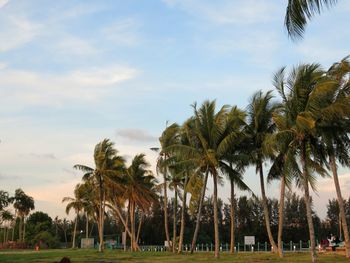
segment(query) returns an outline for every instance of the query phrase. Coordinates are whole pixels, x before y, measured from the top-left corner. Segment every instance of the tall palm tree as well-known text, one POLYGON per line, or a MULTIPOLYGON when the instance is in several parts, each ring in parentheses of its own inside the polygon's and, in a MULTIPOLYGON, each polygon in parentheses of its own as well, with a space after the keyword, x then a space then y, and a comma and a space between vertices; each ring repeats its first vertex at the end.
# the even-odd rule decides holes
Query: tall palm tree
POLYGON ((0 212, 0 217, 2 222, 5 223, 4 226, 4 235, 3 242, 8 242, 8 237, 10 228, 9 227, 14 220, 14 215, 8 210, 4 210, 0 212))
POLYGON ((124 179, 125 191, 124 189, 123 197, 128 200, 130 208, 130 214, 131 236, 131 247, 132 251, 137 249, 136 245, 135 216, 136 207, 137 207, 145 211, 147 211, 154 201, 155 202, 157 199, 156 189, 155 187, 157 182, 151 171, 146 169, 151 166, 146 160, 144 154, 139 154, 134 157, 130 166, 126 169, 126 173, 124 179))
MULTIPOLYGON (((197 171, 201 172, 206 171, 206 179, 209 172, 212 175, 214 187, 213 201, 214 215, 214 226, 215 248, 215 257, 219 258, 219 237, 218 210, 217 189, 219 177, 219 169, 222 164, 225 155, 237 135, 229 124, 229 106, 223 106, 217 113, 216 110, 215 101, 205 101, 199 109, 194 104, 194 116, 193 137, 190 139, 196 142, 189 145, 179 144, 169 148, 182 156, 188 162, 192 162, 196 167, 197 171)), ((202 193, 205 191, 206 186, 206 182, 203 183, 202 193)), ((203 196, 202 194, 200 203, 201 203, 203 196)))
POLYGON ((163 180, 164 208, 164 224, 167 243, 170 249, 170 236, 169 231, 168 214, 168 210, 167 208, 168 204, 167 191, 168 183, 167 185, 168 179, 168 167, 167 165, 169 157, 169 153, 165 151, 166 148, 178 142, 178 135, 179 127, 175 122, 167 128, 163 132, 159 140, 161 147, 160 149, 156 148, 151 148, 157 151, 160 150, 158 159, 157 160, 157 171, 163 175, 163 180))
POLYGON ((350 166, 349 146, 350 144, 349 129, 350 125, 349 121, 350 113, 350 81, 348 77, 350 72, 350 63, 347 57, 340 62, 333 65, 327 72, 327 81, 319 88, 315 92, 314 97, 318 98, 317 110, 318 114, 315 120, 315 124, 324 144, 328 158, 328 163, 333 176, 335 186, 336 190, 345 242, 346 253, 346 257, 350 258, 350 244, 348 227, 346 218, 345 209, 338 176, 336 160, 337 160, 343 165, 350 166))
POLYGON ((265 95, 262 91, 257 91, 252 97, 247 109, 248 118, 245 132, 248 139, 248 144, 246 148, 249 152, 251 164, 255 165, 256 171, 259 175, 263 210, 264 212, 265 224, 270 244, 271 244, 273 251, 276 251, 277 247, 272 234, 270 224, 270 219, 265 188, 263 165, 264 161, 269 157, 264 146, 264 142, 268 136, 275 131, 275 126, 272 120, 272 113, 280 106, 272 102, 272 92, 268 91, 265 95))
POLYGON ((110 181, 113 176, 120 175, 124 170, 124 165, 125 161, 122 157, 117 155, 118 151, 114 147, 114 143, 108 139, 104 139, 102 142, 98 143, 95 147, 94 153, 94 157, 95 169, 88 166, 78 164, 73 167, 84 172, 83 181, 93 181, 97 184, 99 191, 99 209, 98 216, 99 248, 99 252, 102 252, 104 247, 103 242, 104 225, 105 203, 106 199, 105 182, 110 181))
POLYGON ((230 183, 230 254, 234 253, 235 241, 235 219, 236 221, 235 210, 236 205, 235 202, 235 186, 237 186, 240 190, 245 191, 251 191, 248 187, 243 180, 243 174, 245 167, 249 165, 249 156, 244 153, 245 143, 246 137, 244 132, 246 113, 236 107, 233 107, 230 113, 230 124, 231 128, 237 135, 236 139, 226 154, 225 158, 226 162, 223 162, 221 168, 222 173, 226 175, 230 183))
POLYGON ((23 242, 24 242, 25 238, 25 218, 30 212, 32 210, 35 208, 34 203, 34 199, 31 197, 25 194, 25 192, 20 188, 15 190, 15 194, 13 198, 14 202, 13 205, 16 211, 16 213, 19 217, 20 219, 19 232, 19 240, 23 242))
POLYGON ((306 26, 308 21, 315 15, 321 13, 325 7, 328 8, 336 4, 339 0, 288 0, 288 4, 286 9, 285 22, 284 21, 289 36, 294 40, 302 38, 306 26))
POLYGON ((310 242, 310 250, 312 262, 316 262, 317 259, 314 227, 312 219, 312 215, 310 191, 310 186, 314 189, 316 179, 313 173, 316 172, 322 176, 328 175, 322 165, 324 161, 323 157, 322 148, 316 133, 315 120, 319 113, 318 105, 320 105, 316 90, 319 88, 322 89, 322 85, 319 85, 321 79, 324 78, 324 73, 318 64, 308 64, 295 67, 287 78, 284 77, 284 69, 281 70, 280 84, 277 89, 283 101, 283 107, 280 113, 273 117, 278 128, 276 135, 277 140, 287 141, 289 146, 298 156, 300 164, 300 170, 301 176, 297 178, 297 182, 302 188, 304 192, 304 199, 306 208, 310 242))
POLYGON ((75 210, 76 216, 74 221, 74 225, 72 241, 72 248, 74 248, 76 247, 75 243, 76 239, 76 233, 78 220, 79 214, 83 209, 84 205, 82 200, 77 196, 77 192, 79 187, 79 183, 75 188, 74 194, 75 196, 75 198, 69 197, 64 197, 62 200, 62 202, 68 202, 66 206, 66 214, 68 215, 73 208, 75 210))

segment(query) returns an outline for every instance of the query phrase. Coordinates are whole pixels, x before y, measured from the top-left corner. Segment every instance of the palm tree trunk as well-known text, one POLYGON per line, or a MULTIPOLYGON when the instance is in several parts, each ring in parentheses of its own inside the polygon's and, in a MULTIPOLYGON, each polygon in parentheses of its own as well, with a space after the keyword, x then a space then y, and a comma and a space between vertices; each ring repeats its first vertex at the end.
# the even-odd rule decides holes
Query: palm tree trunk
POLYGON ((235 241, 235 195, 234 182, 232 178, 230 178, 231 193, 230 208, 230 252, 231 254, 234 253, 235 241))
POLYGON ((99 178, 99 224, 98 222, 99 228, 99 252, 102 252, 103 250, 103 227, 102 223, 103 219, 103 213, 102 209, 103 205, 103 200, 102 194, 103 196, 102 189, 103 191, 102 183, 102 179, 100 175, 99 178))
MULTIPOLYGON (((125 232, 127 228, 129 232, 129 234, 128 232, 130 238, 130 240, 132 235, 128 227, 129 225, 130 216, 129 218, 130 208, 130 203, 129 201, 128 206, 126 217, 126 224, 124 224, 125 232)), ((125 233, 124 247, 124 251, 128 250, 127 249, 127 236, 125 233)))
POLYGON ((285 187, 285 178, 283 175, 281 178, 280 201, 279 206, 279 208, 278 214, 279 214, 278 233, 278 249, 279 257, 282 258, 283 256, 282 245, 283 247, 282 240, 283 225, 284 219, 284 205, 285 187))
POLYGON ((304 199, 306 207, 308 226, 309 230, 310 244, 310 250, 312 262, 316 262, 317 260, 315 241, 314 225, 313 224, 312 216, 311 201, 309 191, 308 173, 306 163, 306 148, 305 143, 302 143, 301 156, 302 173, 303 177, 304 195, 304 199))
POLYGON ((260 161, 259 165, 260 179, 260 183, 262 198, 262 202, 264 214, 266 228, 269 240, 270 243, 272 247, 272 251, 275 252, 277 251, 277 247, 275 242, 273 238, 270 226, 270 219, 268 207, 267 203, 267 199, 265 191, 264 179, 262 163, 260 161))
POLYGON ((23 231, 22 242, 25 242, 25 234, 26 230, 25 217, 23 217, 23 231))
POLYGON ((219 236, 218 217, 218 213, 217 194, 217 176, 216 171, 211 175, 213 175, 214 189, 214 198, 213 202, 214 216, 214 227, 215 245, 215 254, 214 252, 215 258, 219 258, 219 236))
POLYGON ((350 248, 349 233, 348 228, 345 211, 344 205, 344 201, 342 195, 340 187, 339 178, 338 178, 336 162, 334 154, 331 154, 329 158, 330 165, 333 175, 334 182, 336 190, 339 207, 341 221, 344 235, 345 245, 346 258, 350 258, 350 248))
POLYGON ((22 236, 23 222, 23 216, 20 216, 19 227, 19 235, 18 240, 21 241, 22 240, 22 236))
POLYGON ((88 230, 89 232, 89 224, 88 213, 87 212, 85 213, 86 219, 86 238, 88 238, 89 234, 88 230))
POLYGON ((188 178, 188 174, 186 171, 185 178, 183 195, 183 199, 181 213, 181 224, 179 238, 178 250, 178 254, 180 254, 182 251, 182 247, 184 235, 185 223, 185 213, 186 209, 187 193, 187 186, 188 178))
POLYGON ((177 233, 176 229, 177 221, 177 197, 178 193, 177 190, 177 186, 176 183, 174 187, 175 193, 174 200, 173 223, 173 237, 172 252, 175 253, 176 251, 176 237, 177 233))
POLYGON ((72 247, 74 250, 75 246, 76 232, 77 225, 78 213, 77 214, 75 220, 74 229, 73 234, 72 247))
POLYGON ((137 235, 136 240, 136 244, 140 243, 139 242, 139 239, 141 231, 143 216, 142 211, 140 217, 139 221, 137 235))
POLYGON ((166 238, 169 249, 170 249, 170 238, 168 222, 168 218, 167 201, 167 185, 166 174, 163 175, 164 181, 164 223, 166 238))
POLYGON ((204 178, 203 187, 202 185, 200 200, 197 213, 196 225, 192 241, 191 246, 191 254, 193 254, 196 244, 199 231, 201 215, 201 212, 205 195, 206 188, 208 177, 209 172, 207 168, 207 170, 204 178))
POLYGON ((134 216, 135 209, 134 208, 134 203, 132 200, 130 203, 130 217, 131 233, 131 251, 134 251, 134 247, 135 233, 134 216))
POLYGON ((15 227, 15 222, 12 229, 12 234, 11 241, 14 241, 14 237, 15 227))
MULTIPOLYGON (((116 206, 112 208, 114 209, 112 210, 116 211, 116 212, 124 227, 126 232, 129 236, 131 239, 131 233, 128 227, 129 219, 129 215, 128 217, 129 212, 129 208, 126 216, 126 220, 125 221, 119 208, 119 207, 116 206)), ((136 242, 135 246, 138 251, 140 251, 140 249, 137 243, 136 242)), ((126 243, 125 241, 124 247, 124 251, 126 251, 126 243)))

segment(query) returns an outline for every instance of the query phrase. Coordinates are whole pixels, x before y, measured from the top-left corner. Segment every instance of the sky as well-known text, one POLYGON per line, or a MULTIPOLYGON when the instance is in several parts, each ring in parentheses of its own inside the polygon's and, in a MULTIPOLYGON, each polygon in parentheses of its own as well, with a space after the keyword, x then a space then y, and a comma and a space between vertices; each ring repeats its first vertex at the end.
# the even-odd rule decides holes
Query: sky
MULTIPOLYGON (((168 121, 181 123, 193 113, 191 104, 216 99, 217 105, 237 105, 244 109, 255 91, 272 89, 272 76, 280 67, 316 62, 326 68, 350 54, 348 20, 350 1, 340 1, 336 7, 314 18, 307 28, 304 39, 294 43, 289 39, 283 24, 286 1, 264 0, 149 0, 145 1, 137 0, 64 0, 58 1, 36 0, 0 0, 0 189, 13 193, 19 187, 35 199, 36 209, 46 212, 51 216, 66 217, 61 199, 65 196, 72 196, 74 187, 81 180, 82 174, 72 168, 76 164, 94 165, 92 157, 94 146, 106 137, 114 141, 119 153, 129 160, 138 153, 145 153, 154 167, 157 155, 149 149, 159 145, 158 140, 168 121)), ((314 199, 316 210, 321 218, 325 218, 327 199, 336 197, 332 179, 320 179, 314 199)), ((350 169, 340 168, 340 179, 344 197, 348 198, 350 194, 350 169)), ((258 179, 254 169, 248 169, 245 174, 246 182, 255 192, 259 193, 258 179)), ((267 191, 269 197, 278 197, 278 183, 271 183, 267 191)), ((229 187, 227 183, 219 190, 219 196, 228 202, 229 187)))

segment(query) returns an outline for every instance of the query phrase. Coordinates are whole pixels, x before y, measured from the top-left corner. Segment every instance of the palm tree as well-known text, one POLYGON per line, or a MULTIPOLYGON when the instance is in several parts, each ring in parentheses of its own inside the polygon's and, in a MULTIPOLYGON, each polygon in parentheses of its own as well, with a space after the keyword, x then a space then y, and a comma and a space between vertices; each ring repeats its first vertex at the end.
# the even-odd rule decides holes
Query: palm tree
POLYGON ((80 197, 79 192, 80 184, 79 184, 75 186, 74 194, 75 198, 69 197, 64 197, 62 200, 62 202, 68 202, 66 206, 66 213, 67 215, 70 213, 71 209, 74 209, 76 214, 75 220, 74 223, 74 227, 72 241, 72 248, 75 248, 75 241, 77 225, 79 214, 83 209, 84 205, 84 203, 82 199, 80 197))
POLYGON ((350 99, 349 95, 350 89, 350 81, 348 77, 350 70, 350 63, 347 57, 340 62, 333 65, 327 72, 327 81, 322 86, 316 90, 314 97, 318 98, 318 110, 317 111, 319 114, 315 120, 317 129, 322 139, 329 160, 328 163, 332 173, 336 190, 345 242, 346 253, 346 257, 350 258, 350 247, 349 234, 345 211, 344 203, 341 191, 337 170, 336 159, 343 165, 350 166, 349 145, 350 145, 349 126, 350 106, 349 108, 350 99))
MULTIPOLYGON (((179 126, 175 123, 165 129, 162 134, 159 140, 161 147, 158 159, 157 160, 157 171, 163 175, 163 180, 164 202, 164 224, 167 243, 170 249, 170 238, 168 220, 168 208, 167 210, 168 203, 167 192, 168 172, 167 161, 170 156, 165 150, 168 147, 176 143, 178 139, 178 132, 179 126)), ((158 151, 158 148, 151 148, 154 150, 158 151)))
POLYGON ((315 238, 314 227, 312 219, 311 199, 309 189, 309 185, 314 188, 316 180, 312 172, 316 172, 322 176, 327 174, 322 165, 324 161, 322 150, 322 146, 316 133, 315 120, 319 113, 318 107, 320 98, 316 96, 318 88, 322 89, 322 85, 319 85, 320 81, 324 76, 324 73, 318 64, 305 64, 293 69, 288 78, 284 78, 284 69, 280 70, 281 80, 277 90, 282 98, 283 106, 281 112, 273 117, 278 128, 275 139, 287 142, 291 150, 298 155, 301 166, 300 171, 301 176, 296 178, 298 183, 302 188, 304 192, 304 198, 306 209, 310 240, 310 249, 312 262, 316 262, 315 238))
POLYGON ((102 252, 104 247, 103 242, 104 242, 103 237, 105 205, 106 197, 105 192, 105 182, 111 180, 111 177, 121 174, 124 169, 124 164, 125 162, 123 158, 117 155, 118 151, 114 147, 114 143, 108 139, 104 139, 102 142, 98 143, 95 147, 94 153, 94 157, 95 169, 88 166, 79 164, 74 166, 75 169, 78 169, 84 172, 83 180, 86 181, 92 180, 97 184, 99 191, 99 209, 98 216, 99 248, 99 252, 102 252))
POLYGON ((244 153, 245 143, 246 137, 244 133, 245 120, 246 114, 241 110, 236 107, 233 107, 230 113, 230 124, 231 128, 237 135, 236 139, 225 156, 226 162, 222 162, 221 172, 226 175, 230 183, 230 247, 230 251, 231 255, 234 251, 235 243, 235 219, 236 221, 235 210, 236 205, 235 202, 235 186, 237 186, 240 190, 245 191, 251 191, 248 186, 244 183, 243 178, 243 173, 245 168, 249 163, 249 156, 244 153))
MULTIPOLYGON (((183 145, 181 144, 170 146, 169 149, 180 155, 185 160, 194 164, 198 173, 206 173, 204 182, 200 199, 199 212, 201 209, 201 205, 206 186, 206 178, 209 173, 212 175, 214 186, 213 204, 214 210, 214 225, 215 247, 215 257, 219 258, 219 240, 218 217, 217 188, 219 177, 219 169, 221 166, 225 155, 237 135, 232 129, 229 116, 229 106, 223 106, 217 113, 215 107, 215 101, 205 101, 199 109, 194 104, 193 131, 192 142, 188 145, 183 145)), ((197 238, 194 234, 194 240, 197 238)))
POLYGON ((262 199, 262 203, 264 214, 266 228, 269 240, 273 250, 275 252, 277 247, 272 234, 270 226, 270 219, 265 188, 263 166, 264 161, 269 157, 264 146, 264 142, 268 136, 275 131, 275 126, 272 120, 272 113, 280 106, 275 103, 272 103, 272 92, 268 91, 265 95, 260 91, 253 95, 247 109, 248 119, 245 132, 248 139, 248 144, 246 149, 251 157, 250 160, 252 164, 256 166, 256 172, 259 173, 262 199))
POLYGON ((288 4, 286 9, 285 22, 284 21, 289 36, 294 40, 302 38, 307 23, 315 14, 319 14, 323 11, 324 7, 328 8, 336 4, 339 0, 288 0, 288 4))
POLYGON ((3 240, 5 243, 8 242, 9 228, 9 227, 14 220, 14 215, 8 210, 4 210, 0 212, 0 217, 2 222, 5 223, 4 226, 4 236, 3 240))
POLYGON ((152 204, 157 198, 155 187, 157 182, 151 171, 146 169, 151 165, 146 161, 144 154, 139 154, 134 157, 130 166, 126 170, 126 174, 124 178, 124 184, 125 188, 123 196, 128 201, 130 208, 130 214, 131 236, 131 247, 132 251, 137 249, 136 245, 135 224, 135 216, 136 206, 145 211, 147 211, 152 204))
POLYGON ((15 195, 13 198, 14 203, 13 205, 16 211, 16 213, 19 217, 20 219, 19 232, 19 240, 23 242, 24 242, 25 238, 25 217, 28 216, 29 212, 35 208, 34 203, 34 199, 31 197, 25 194, 23 190, 19 188, 15 190, 15 195))

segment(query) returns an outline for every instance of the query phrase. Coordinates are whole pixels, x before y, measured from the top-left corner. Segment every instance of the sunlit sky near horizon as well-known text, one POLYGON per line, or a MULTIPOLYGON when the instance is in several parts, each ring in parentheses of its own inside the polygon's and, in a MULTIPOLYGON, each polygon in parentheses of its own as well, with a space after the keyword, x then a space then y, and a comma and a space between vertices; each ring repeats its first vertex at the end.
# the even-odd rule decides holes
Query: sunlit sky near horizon
MULTIPOLYGON (((158 138, 165 127, 167 121, 181 123, 193 113, 190 104, 216 98, 218 107, 224 104, 237 105, 243 109, 254 91, 272 89, 271 81, 273 73, 283 66, 291 67, 300 63, 319 62, 326 68, 350 54, 350 32, 349 27, 350 1, 340 1, 336 7, 314 18, 307 28, 304 39, 295 43, 289 39, 283 26, 284 13, 287 1, 265 0, 146 0, 100 0, 63 0, 59 1, 37 0, 0 0, 0 189, 13 193, 15 189, 20 187, 35 198, 36 208, 53 216, 65 217, 64 206, 61 201, 64 196, 72 196, 74 186, 81 180, 81 174, 71 168, 78 163, 92 165, 92 155, 95 144, 105 138, 109 138, 116 143, 116 147, 128 160, 137 153, 145 153, 149 161, 154 164, 157 156, 148 148, 158 146, 158 138)), ((325 218, 327 199, 336 197, 331 179, 321 179, 318 185, 318 193, 314 196, 315 206, 320 217, 325 218)), ((341 168, 340 175, 344 198, 348 198, 350 194, 350 170, 341 168)), ((258 180, 254 169, 248 169, 246 176, 247 184, 256 192, 260 194, 258 180)), ((270 184, 267 192, 270 197, 278 197, 278 184, 270 184)), ((219 191, 221 199, 228 200, 229 185, 219 191)))

